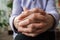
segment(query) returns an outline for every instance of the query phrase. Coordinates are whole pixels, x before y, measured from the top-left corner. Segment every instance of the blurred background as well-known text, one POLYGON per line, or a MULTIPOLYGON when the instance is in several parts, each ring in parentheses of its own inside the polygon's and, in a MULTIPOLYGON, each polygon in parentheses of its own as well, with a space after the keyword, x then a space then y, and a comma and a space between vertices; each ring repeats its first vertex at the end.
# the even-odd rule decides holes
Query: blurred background
MULTIPOLYGON (((13 33, 9 25, 9 19, 12 9, 12 4, 13 0, 0 0, 0 40, 14 40, 12 38, 13 36, 12 35, 13 33)), ((59 20, 59 25, 57 26, 55 32, 56 30, 56 40, 60 40, 59 37, 60 39, 60 22, 59 20)), ((60 0, 55 0, 56 2, 56 7, 59 13, 60 13, 60 0)))

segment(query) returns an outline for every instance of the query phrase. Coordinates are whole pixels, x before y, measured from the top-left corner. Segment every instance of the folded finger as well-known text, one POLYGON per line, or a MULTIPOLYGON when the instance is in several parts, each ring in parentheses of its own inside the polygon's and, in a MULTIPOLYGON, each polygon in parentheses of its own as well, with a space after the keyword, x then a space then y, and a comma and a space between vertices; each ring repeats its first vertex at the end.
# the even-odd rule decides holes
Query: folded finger
POLYGON ((29 32, 29 28, 19 27, 18 30, 18 32, 29 32))
POLYGON ((46 13, 43 9, 39 8, 41 9, 37 8, 30 9, 31 12, 36 13, 40 13, 42 15, 46 15, 46 13))
POLYGON ((34 37, 38 35, 39 34, 33 33, 27 33, 23 32, 21 33, 27 36, 34 37))
POLYGON ((41 29, 45 27, 46 27, 47 24, 42 22, 43 23, 33 23, 28 25, 27 27, 28 27, 34 30, 34 31, 37 30, 41 29))
POLYGON ((45 21, 46 23, 47 17, 42 15, 41 15, 38 13, 36 13, 36 18, 35 16, 36 20, 45 21))
POLYGON ((27 20, 22 20, 24 21, 19 22, 19 26, 25 26, 31 23, 30 19, 25 19, 27 20))

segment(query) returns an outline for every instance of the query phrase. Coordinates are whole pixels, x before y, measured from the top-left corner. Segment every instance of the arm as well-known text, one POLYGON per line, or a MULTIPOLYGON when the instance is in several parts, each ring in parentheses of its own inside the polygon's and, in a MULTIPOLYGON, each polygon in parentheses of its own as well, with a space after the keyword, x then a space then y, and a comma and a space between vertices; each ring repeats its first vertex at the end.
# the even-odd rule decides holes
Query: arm
POLYGON ((21 4, 21 0, 14 0, 13 3, 13 8, 11 16, 9 20, 10 25, 13 31, 17 31, 13 29, 15 29, 15 27, 13 25, 13 21, 15 17, 19 15, 22 11, 21 4))
POLYGON ((54 27, 57 26, 57 25, 59 21, 59 15, 56 9, 55 0, 49 0, 45 11, 49 14, 50 14, 54 17, 55 21, 55 23, 54 27))

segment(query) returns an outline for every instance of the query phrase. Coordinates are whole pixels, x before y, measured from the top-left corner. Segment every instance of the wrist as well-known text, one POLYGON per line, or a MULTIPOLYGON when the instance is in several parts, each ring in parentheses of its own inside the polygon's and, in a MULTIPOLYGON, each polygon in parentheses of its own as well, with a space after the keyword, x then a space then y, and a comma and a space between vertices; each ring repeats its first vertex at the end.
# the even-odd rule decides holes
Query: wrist
POLYGON ((55 23, 55 21, 54 17, 50 14, 48 14, 50 21, 50 25, 51 23, 50 27, 53 27, 55 23))

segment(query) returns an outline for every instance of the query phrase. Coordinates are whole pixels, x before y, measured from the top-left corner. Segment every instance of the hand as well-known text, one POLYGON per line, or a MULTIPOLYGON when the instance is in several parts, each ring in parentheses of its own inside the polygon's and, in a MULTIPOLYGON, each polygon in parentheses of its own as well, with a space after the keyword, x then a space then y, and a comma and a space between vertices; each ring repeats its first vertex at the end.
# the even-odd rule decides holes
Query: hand
MULTIPOLYGON (((14 25, 16 29, 19 31, 20 30, 20 31, 25 31, 26 28, 25 27, 22 27, 20 26, 20 23, 25 22, 25 21, 28 21, 25 23, 21 25, 25 25, 29 23, 30 19, 27 19, 27 16, 28 16, 33 13, 29 10, 25 8, 23 8, 25 10, 19 15, 17 17, 15 17, 15 19, 14 19, 14 25), (25 28, 24 30, 22 29, 25 28), (25 20, 24 20, 25 19, 25 20), (23 20, 24 20, 24 21, 23 20), (22 22, 21 21, 22 21, 22 22)), ((35 12, 36 10, 35 9, 33 11, 35 12)))
MULTIPOLYGON (((45 14, 44 15, 40 15, 38 16, 38 14, 46 13, 43 11, 43 12, 37 14, 35 13, 35 14, 31 14, 32 16, 30 16, 30 13, 28 17, 27 16, 25 16, 25 18, 23 16, 21 16, 19 18, 21 17, 22 18, 26 19, 25 21, 22 22, 20 19, 21 23, 23 23, 21 24, 19 23, 19 26, 20 28, 19 29, 19 31, 28 36, 32 36, 33 35, 33 38, 35 36, 46 31, 47 29, 49 29, 48 27, 52 27, 53 24, 53 21, 54 20, 53 17, 51 15, 45 15, 45 14), (32 19, 34 20, 34 19, 39 19, 40 16, 40 21, 39 22, 41 23, 43 21, 45 24, 42 24, 42 26, 36 26, 37 24, 35 25, 35 29, 34 26, 30 26, 30 27, 29 26, 23 30, 23 28, 20 27, 20 25, 24 24, 23 25, 26 25, 29 24, 31 21, 30 21, 32 19), (39 30, 35 30, 36 29, 40 28, 39 30), (46 30, 42 30, 42 29, 46 29, 46 30), (52 25, 49 24, 50 22, 52 25), (31 18, 29 19, 29 17, 31 18), (47 20, 48 18, 49 20, 47 20), (27 22, 26 20, 28 20, 27 22), (47 24, 49 24, 49 26, 47 24), (45 25, 45 26, 43 26, 43 25, 45 25), (44 27, 46 27, 44 28, 44 27), (43 28, 41 29, 41 28, 43 28), (36 16, 37 16, 37 17, 36 16), (27 18, 27 19, 26 18, 27 18), (34 19, 33 19, 34 18, 34 19), (46 19, 46 20, 45 19, 46 19), (43 27, 42 27, 43 26, 43 27), (34 28, 34 29, 33 29, 34 28), (35 30, 35 31, 34 30, 35 30), (42 31, 41 31, 42 30, 42 31), (41 32, 40 31, 41 31, 41 32), (39 32, 40 32, 40 33, 39 32)), ((33 11, 32 11, 33 12, 33 11)), ((31 13, 31 12, 30 12, 31 13)), ((26 14, 25 14, 26 15, 26 14)), ((35 21, 36 22, 36 21, 35 21)), ((40 25, 40 24, 39 24, 40 25)))
MULTIPOLYGON (((26 31, 28 30, 28 28, 22 27, 19 25, 20 22, 24 20, 24 18, 31 14, 30 11, 27 11, 29 10, 24 8, 24 10, 19 16, 15 17, 14 21, 14 25, 16 29, 20 32, 27 30, 26 31)), ((27 21, 29 20, 27 19, 26 19, 27 21)))
POLYGON ((43 17, 42 15, 46 15, 46 13, 42 9, 34 8, 33 9, 27 10, 24 8, 24 12, 22 12, 22 14, 20 14, 20 18, 22 18, 24 20, 19 23, 20 26, 25 26, 31 23, 38 22, 42 21, 43 19, 47 19, 43 17), (40 14, 43 18, 40 17, 40 14), (27 20, 25 20, 26 18, 27 20), (29 20, 27 21, 27 20, 29 20))
MULTIPOLYGON (((14 19, 14 25, 16 27, 16 29, 19 29, 20 31, 23 31, 21 30, 22 28, 18 28, 21 27, 21 25, 24 26, 32 22, 34 22, 35 19, 34 19, 35 15, 38 16, 39 15, 33 14, 33 13, 39 13, 41 11, 41 14, 43 14, 44 15, 45 13, 42 12, 41 10, 40 11, 36 8, 29 10, 28 9, 24 8, 24 11, 19 16, 15 17, 15 19, 14 19), (32 18, 30 14, 32 14, 32 18), (25 18, 26 20, 24 20, 25 18), (28 19, 28 18, 30 18, 28 19), (33 11, 32 11, 33 10, 33 11), (38 10, 38 11, 37 10, 38 10), (30 15, 30 16, 29 15, 30 15), (28 16, 28 17, 27 16, 28 16), (32 20, 33 19, 33 20, 32 20), (24 20, 24 21, 23 20, 24 20), (24 23, 25 22, 25 23, 24 23)), ((35 21, 36 22, 36 21, 35 21)))
MULTIPOLYGON (((35 37, 36 36, 46 31, 52 27, 54 22, 54 19, 52 15, 48 14, 46 14, 43 19, 44 21, 39 22, 41 23, 33 23, 28 25, 28 27, 33 28, 31 29, 35 29, 36 30, 29 32, 31 33, 27 32, 23 32, 22 34, 29 36, 35 37), (45 18, 47 19, 44 19, 45 18)), ((41 17, 42 19, 43 14, 41 17)))

